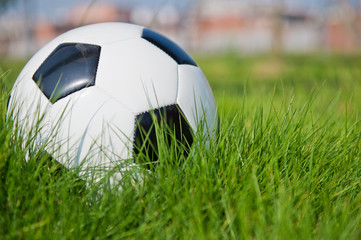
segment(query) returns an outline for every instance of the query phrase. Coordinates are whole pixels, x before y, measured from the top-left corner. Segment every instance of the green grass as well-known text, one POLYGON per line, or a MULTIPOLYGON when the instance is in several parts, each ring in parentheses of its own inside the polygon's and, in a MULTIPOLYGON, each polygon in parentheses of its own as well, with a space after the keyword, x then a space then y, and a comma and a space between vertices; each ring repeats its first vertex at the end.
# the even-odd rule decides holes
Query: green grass
POLYGON ((151 175, 145 171, 143 181, 134 182, 131 175, 122 178, 122 191, 103 189, 101 194, 97 190, 99 186, 84 187, 84 183, 71 172, 63 170, 40 153, 36 153, 29 162, 25 162, 26 151, 20 140, 11 137, 15 130, 5 117, 7 96, 12 83, 21 66, 1 63, 3 70, 14 69, 1 77, 0 160, 0 237, 6 239, 118 239, 122 238, 139 239, 254 239, 361 239, 361 130, 360 121, 361 99, 361 56, 287 56, 281 59, 262 57, 241 58, 233 55, 210 56, 197 58, 214 91, 220 113, 220 129, 218 138, 207 145, 200 139, 189 156, 177 168, 173 162, 177 160, 162 154, 160 162, 151 175))

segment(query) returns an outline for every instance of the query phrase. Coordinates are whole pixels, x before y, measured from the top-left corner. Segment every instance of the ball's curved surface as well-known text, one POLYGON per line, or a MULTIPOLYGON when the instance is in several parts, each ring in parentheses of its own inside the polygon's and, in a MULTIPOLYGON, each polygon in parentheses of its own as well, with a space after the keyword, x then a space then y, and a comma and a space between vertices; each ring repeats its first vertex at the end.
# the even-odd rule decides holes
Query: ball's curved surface
POLYGON ((196 132, 201 122, 205 132, 212 133, 216 127, 216 106, 213 94, 207 81, 201 70, 190 56, 176 44, 156 32, 140 26, 122 23, 101 23, 78 28, 65 33, 51 41, 34 55, 26 65, 16 80, 10 96, 7 115, 16 120, 24 133, 29 134, 41 118, 41 126, 36 131, 36 140, 39 145, 46 143, 45 150, 51 152, 59 162, 70 168, 80 164, 84 167, 113 166, 117 160, 131 159, 136 151, 134 147, 142 138, 142 131, 149 131, 149 114, 152 110, 158 116, 165 113, 168 119, 179 122, 178 127, 191 143, 192 134, 196 132))

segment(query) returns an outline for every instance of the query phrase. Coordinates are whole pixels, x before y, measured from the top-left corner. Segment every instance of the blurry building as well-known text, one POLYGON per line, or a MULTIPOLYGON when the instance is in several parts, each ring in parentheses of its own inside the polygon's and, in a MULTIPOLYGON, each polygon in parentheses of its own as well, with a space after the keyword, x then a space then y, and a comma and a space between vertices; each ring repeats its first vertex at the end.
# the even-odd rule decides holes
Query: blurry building
POLYGON ((96 23, 107 22, 129 22, 130 16, 131 11, 128 9, 120 8, 116 5, 109 3, 105 3, 95 2, 92 4, 84 4, 76 5, 71 9, 67 12, 63 19, 63 21, 54 23, 49 21, 44 20, 40 20, 35 24, 34 35, 35 42, 38 48, 39 48, 48 42, 55 37, 69 30, 83 25, 87 25, 96 23))
POLYGON ((120 8, 117 5, 109 3, 103 3, 99 1, 99 2, 95 0, 93 4, 85 4, 77 5, 69 11, 68 16, 67 14, 66 24, 73 27, 75 26, 86 25, 103 22, 129 22, 130 14, 130 9, 120 8))
POLYGON ((146 27, 151 28, 161 33, 178 42, 184 42, 184 31, 180 28, 185 19, 176 7, 172 5, 166 5, 158 9, 153 8, 146 6, 136 6, 132 9, 130 18, 130 22, 136 24, 146 27))
POLYGON ((269 2, 257 2, 226 0, 224 1, 210 0, 199 1, 199 3, 193 14, 193 19, 190 23, 194 26, 190 38, 194 48, 206 52, 223 51, 228 49, 237 50, 244 53, 263 53, 271 51, 274 41, 275 34, 280 35, 278 40, 284 51, 310 51, 316 48, 319 44, 320 32, 314 18, 309 13, 303 12, 289 11, 284 9, 275 16, 275 10, 273 5, 269 2), (275 21, 279 21, 280 29, 276 29, 275 24, 279 24, 275 21))
POLYGON ((325 48, 329 51, 336 52, 351 53, 359 50, 361 46, 360 47, 361 27, 360 25, 361 21, 361 17, 360 12, 357 12, 353 9, 347 9, 331 8, 328 9, 324 24, 324 33, 323 40, 325 48))
POLYGON ((76 5, 60 14, 60 18, 54 19, 39 19, 29 24, 24 16, 9 16, 0 18, 0 55, 19 57, 27 56, 31 54, 55 37, 73 28, 84 25, 102 22, 128 22, 142 25, 156 30, 164 34, 187 50, 204 53, 214 53, 226 51, 232 51, 249 54, 268 53, 275 50, 279 51, 299 53, 318 51, 322 50, 336 52, 355 52, 361 48, 361 15, 358 11, 347 5, 342 6, 334 5, 321 11, 295 7, 291 8, 280 5, 275 5, 274 1, 230 0, 197 0, 186 9, 181 10, 172 5, 164 5, 158 8, 143 5, 130 5, 124 6, 96 1, 91 4, 84 4, 76 5))
POLYGON ((294 52, 296 53, 311 52, 319 50, 322 45, 323 32, 320 23, 320 18, 315 14, 311 12, 305 11, 289 10, 291 11, 286 11, 281 15, 283 31, 282 34, 282 50, 286 52, 294 52))
MULTIPOLYGON (((256 49, 260 52, 267 45, 269 36, 262 23, 260 25, 261 31, 256 31, 258 30, 251 25, 258 24, 251 21, 252 13, 247 3, 240 1, 200 1, 192 11, 188 25, 190 29, 189 38, 193 49, 204 51, 223 51, 230 48, 239 49, 246 43, 249 51, 256 49), (250 29, 253 34, 248 34, 250 29)), ((263 21, 260 17, 258 20, 263 21)))
POLYGON ((29 43, 28 39, 27 34, 28 29, 26 29, 26 21, 24 18, 14 15, 12 16, 7 16, 5 21, 0 21, 0 56, 11 56, 19 58, 25 57, 28 54, 33 51, 33 46, 29 43))

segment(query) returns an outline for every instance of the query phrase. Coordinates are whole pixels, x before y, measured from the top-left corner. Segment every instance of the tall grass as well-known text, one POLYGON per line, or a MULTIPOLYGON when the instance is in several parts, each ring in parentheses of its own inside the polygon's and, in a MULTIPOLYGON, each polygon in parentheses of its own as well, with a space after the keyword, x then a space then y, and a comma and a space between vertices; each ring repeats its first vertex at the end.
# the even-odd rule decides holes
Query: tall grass
MULTIPOLYGON (((265 58, 241 58, 232 55, 198 58, 200 65, 211 83, 218 103, 220 118, 220 127, 217 139, 206 143, 199 135, 187 157, 180 156, 160 145, 162 151, 157 166, 150 171, 144 170, 141 181, 134 180, 132 174, 124 175, 121 182, 121 190, 105 188, 99 194, 99 186, 85 187, 76 175, 62 168, 43 153, 34 154, 28 163, 24 160, 26 153, 20 141, 11 137, 14 131, 13 126, 4 116, 9 87, 2 89, 1 102, 0 137, 0 235, 5 239, 33 238, 48 239, 106 239, 134 238, 157 239, 250 239, 255 238, 264 239, 359 239, 361 235, 360 227, 361 209, 360 119, 359 115, 361 99, 358 93, 361 89, 360 72, 361 57, 346 57, 288 56, 284 61, 265 58)), ((14 81, 5 75, 1 81, 8 82, 14 81)))

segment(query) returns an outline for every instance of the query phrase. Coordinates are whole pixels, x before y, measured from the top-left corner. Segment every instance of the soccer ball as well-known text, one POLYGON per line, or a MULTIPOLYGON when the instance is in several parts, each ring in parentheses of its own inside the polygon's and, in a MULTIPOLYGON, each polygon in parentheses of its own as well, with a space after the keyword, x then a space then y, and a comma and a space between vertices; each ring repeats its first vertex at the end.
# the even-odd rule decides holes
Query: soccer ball
POLYGON ((7 116, 14 119, 24 136, 32 137, 37 146, 48 152, 60 163, 69 168, 80 166, 82 169, 98 167, 105 168, 117 166, 126 160, 133 159, 136 154, 143 153, 153 159, 157 157, 157 133, 152 123, 163 118, 167 125, 171 126, 178 140, 188 145, 192 144, 194 134, 198 131, 209 136, 214 134, 216 127, 216 105, 212 91, 203 73, 191 57, 177 45, 159 33, 141 26, 123 23, 102 23, 82 27, 66 32, 50 42, 34 55, 21 72, 13 87, 8 104, 7 116))

